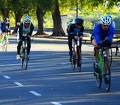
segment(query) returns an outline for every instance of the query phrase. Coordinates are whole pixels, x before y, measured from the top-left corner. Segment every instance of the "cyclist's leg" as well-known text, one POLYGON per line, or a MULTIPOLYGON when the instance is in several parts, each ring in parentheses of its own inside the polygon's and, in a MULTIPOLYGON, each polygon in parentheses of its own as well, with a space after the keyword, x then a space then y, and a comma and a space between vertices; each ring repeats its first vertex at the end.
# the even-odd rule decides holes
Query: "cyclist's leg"
MULTIPOLYGON (((107 65, 105 66, 110 66, 109 65, 109 48, 107 48, 106 51, 106 55, 107 55, 106 59, 107 65)), ((110 72, 108 70, 110 69, 107 67, 107 69, 105 69, 105 74, 108 74, 110 72)))
POLYGON ((6 36, 6 40, 8 44, 8 41, 9 35, 7 31, 5 34, 6 36))
POLYGON ((27 41, 27 54, 29 55, 31 47, 31 40, 28 36, 27 41))
POLYGON ((95 59, 94 63, 95 69, 95 73, 96 73, 100 72, 98 70, 98 58, 99 52, 99 48, 96 43, 95 38, 94 40, 93 38, 92 43, 94 47, 94 55, 95 59))
POLYGON ((2 43, 5 37, 5 33, 3 31, 2 34, 2 43))
POLYGON ((2 34, 2 45, 4 46, 6 43, 5 39, 6 41, 6 35, 4 31, 2 34))
POLYGON ((68 38, 68 45, 69 49, 70 61, 72 60, 72 41, 73 37, 69 35, 68 38))
POLYGON ((19 40, 17 48, 17 54, 20 55, 20 49, 22 44, 22 40, 19 40))
POLYGON ((98 59, 99 51, 99 45, 98 47, 94 38, 92 41, 92 43, 94 47, 94 54, 96 63, 98 63, 98 59))
POLYGON ((76 53, 78 60, 78 67, 80 65, 81 61, 81 51, 82 41, 80 39, 80 46, 77 47, 77 55, 76 53))

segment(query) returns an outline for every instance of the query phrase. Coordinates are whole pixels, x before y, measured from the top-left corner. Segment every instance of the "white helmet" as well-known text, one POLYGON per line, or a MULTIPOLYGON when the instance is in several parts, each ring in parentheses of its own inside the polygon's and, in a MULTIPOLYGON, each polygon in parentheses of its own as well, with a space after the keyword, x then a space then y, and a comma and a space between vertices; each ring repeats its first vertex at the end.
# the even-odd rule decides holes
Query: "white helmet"
POLYGON ((29 16, 27 14, 24 18, 24 23, 31 23, 31 20, 29 16))
POLYGON ((112 18, 108 16, 105 16, 101 17, 100 23, 104 25, 110 25, 112 22, 112 18))

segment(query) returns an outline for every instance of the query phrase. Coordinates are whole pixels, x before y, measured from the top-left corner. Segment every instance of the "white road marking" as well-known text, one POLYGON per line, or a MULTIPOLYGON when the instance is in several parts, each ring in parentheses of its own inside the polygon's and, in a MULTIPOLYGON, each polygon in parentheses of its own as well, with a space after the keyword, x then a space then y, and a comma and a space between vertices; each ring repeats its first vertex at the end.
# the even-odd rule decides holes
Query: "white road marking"
POLYGON ((18 82, 15 82, 13 83, 20 87, 24 87, 23 86, 22 84, 18 82))
POLYGON ((6 75, 2 76, 7 79, 11 79, 12 78, 6 75))
POLYGON ((60 63, 61 65, 70 64, 70 62, 66 62, 64 63, 60 63))
POLYGON ((51 104, 56 105, 63 105, 58 102, 50 102, 51 104))
POLYGON ((28 92, 36 96, 43 96, 41 94, 35 91, 30 91, 28 92))

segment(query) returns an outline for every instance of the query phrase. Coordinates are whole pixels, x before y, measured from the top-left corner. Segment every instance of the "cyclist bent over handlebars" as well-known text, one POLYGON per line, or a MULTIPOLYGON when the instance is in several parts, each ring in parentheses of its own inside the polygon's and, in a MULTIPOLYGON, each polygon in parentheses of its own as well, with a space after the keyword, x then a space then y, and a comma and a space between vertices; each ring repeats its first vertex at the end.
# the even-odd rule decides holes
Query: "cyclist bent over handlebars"
MULTIPOLYGON (((75 21, 75 23, 70 24, 67 29, 68 35, 68 44, 69 50, 70 60, 71 63, 72 59, 72 39, 77 39, 77 38, 79 35, 80 39, 82 39, 84 29, 83 22, 84 22, 83 19, 80 18, 76 18, 75 21), (77 35, 78 33, 78 36, 77 35)), ((80 41, 80 48, 81 46, 81 40, 80 41)))
MULTIPOLYGON (((109 49, 111 46, 114 33, 115 30, 111 23, 112 23, 112 21, 111 17, 107 16, 103 16, 102 18, 101 16, 100 23, 95 26, 93 30, 92 37, 91 36, 92 43, 94 47, 94 51, 95 59, 96 60, 95 63, 96 69, 98 66, 98 58, 99 50, 100 46, 107 47, 106 51, 107 57, 108 59, 109 53, 109 49)), ((94 71, 97 72, 99 71, 94 71)), ((97 68, 96 70, 98 70, 97 68)), ((107 71, 106 72, 107 74, 107 71)))
POLYGON ((27 16, 29 15, 25 16, 24 21, 20 24, 19 29, 19 40, 17 48, 17 57, 15 58, 20 59, 20 50, 22 43, 23 39, 24 41, 26 37, 27 39, 27 52, 28 56, 29 56, 31 45, 31 36, 34 29, 34 27, 29 16, 27 16))

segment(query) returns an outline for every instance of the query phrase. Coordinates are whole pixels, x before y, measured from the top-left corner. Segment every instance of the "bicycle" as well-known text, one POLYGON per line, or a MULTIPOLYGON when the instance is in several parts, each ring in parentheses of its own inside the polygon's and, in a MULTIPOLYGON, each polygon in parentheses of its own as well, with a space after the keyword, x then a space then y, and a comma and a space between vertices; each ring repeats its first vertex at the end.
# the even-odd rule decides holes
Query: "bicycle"
POLYGON ((2 34, 1 42, 2 46, 1 44, 2 50, 3 51, 7 52, 9 40, 8 41, 9 37, 9 33, 7 32, 2 34))
POLYGON ((73 68, 74 71, 76 67, 78 71, 81 72, 81 46, 80 39, 81 41, 80 37, 77 37, 77 41, 76 39, 72 39, 72 60, 71 64, 73 68))
POLYGON ((105 86, 105 88, 107 92, 110 91, 111 85, 111 73, 109 61, 109 58, 108 58, 105 50, 108 48, 102 46, 99 48, 98 63, 98 68, 95 67, 95 62, 94 65, 94 69, 97 69, 98 72, 94 74, 96 81, 98 89, 99 88, 101 88, 102 84, 103 79, 104 80, 105 86), (107 72, 108 73, 105 72, 106 70, 107 72))
POLYGON ((21 45, 20 53, 21 63, 22 69, 26 69, 27 71, 28 65, 28 60, 29 60, 27 52, 27 36, 22 42, 22 47, 21 45))

